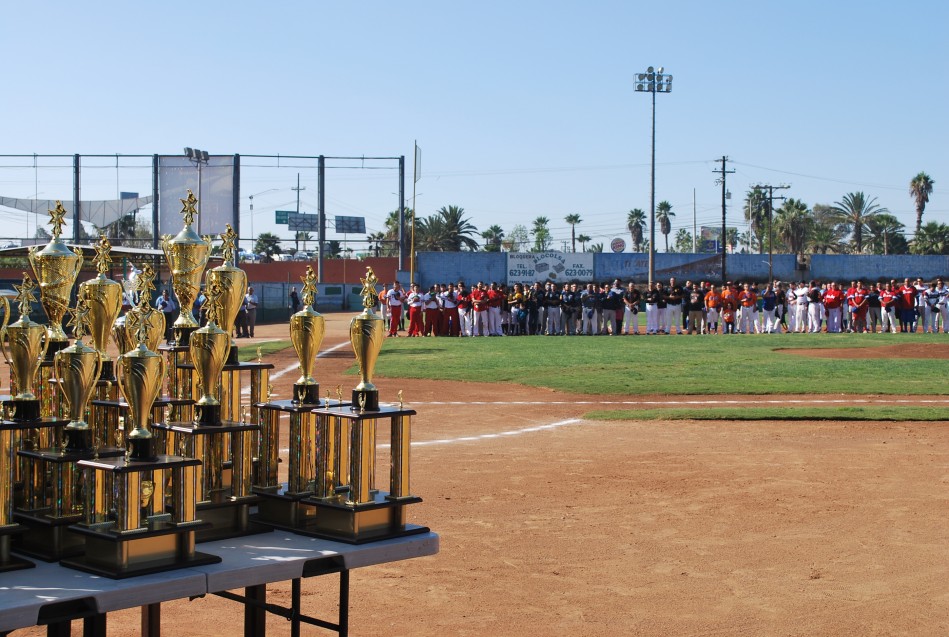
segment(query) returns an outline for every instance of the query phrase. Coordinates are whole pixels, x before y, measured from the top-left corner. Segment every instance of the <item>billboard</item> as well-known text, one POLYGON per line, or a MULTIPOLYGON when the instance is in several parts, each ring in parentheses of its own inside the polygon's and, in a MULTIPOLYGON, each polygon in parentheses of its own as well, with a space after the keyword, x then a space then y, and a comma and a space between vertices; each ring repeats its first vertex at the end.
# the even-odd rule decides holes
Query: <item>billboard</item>
POLYGON ((594 254, 586 252, 576 253, 568 253, 556 251, 546 251, 534 253, 507 253, 507 284, 521 283, 530 285, 538 281, 542 282, 549 281, 560 283, 567 282, 593 282, 594 271, 593 266, 594 254))

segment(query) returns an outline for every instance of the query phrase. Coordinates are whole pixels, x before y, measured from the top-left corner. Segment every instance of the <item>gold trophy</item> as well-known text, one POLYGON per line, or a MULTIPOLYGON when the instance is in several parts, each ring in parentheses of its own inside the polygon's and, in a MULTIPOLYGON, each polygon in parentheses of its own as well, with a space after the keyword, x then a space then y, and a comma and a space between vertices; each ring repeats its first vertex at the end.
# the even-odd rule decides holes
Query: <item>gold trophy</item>
POLYGON ((0 340, 3 340, 3 335, 9 322, 10 314, 10 304, 6 296, 0 296, 0 306, 2 306, 3 311, 3 315, 2 324, 0 324, 0 340))
POLYGON ((6 362, 11 368, 11 375, 14 386, 11 390, 11 394, 16 393, 11 400, 14 420, 36 420, 40 418, 40 403, 33 391, 36 375, 50 343, 50 333, 44 326, 30 319, 30 305, 35 299, 33 292, 36 286, 25 272, 22 285, 14 286, 18 293, 20 316, 16 322, 5 326, 0 334, 0 342, 6 362), (9 353, 6 347, 9 339, 9 353))
POLYGON ((102 368, 101 374, 104 379, 114 379, 113 361, 106 351, 110 334, 110 330, 121 312, 123 289, 121 284, 106 277, 111 265, 110 253, 112 245, 103 233, 95 245, 96 256, 93 260, 98 272, 97 278, 80 283, 78 297, 84 300, 88 309, 89 333, 94 348, 101 354, 102 368))
POLYGON ((126 425, 126 440, 130 448, 130 459, 136 461, 152 461, 156 458, 153 447, 153 435, 149 428, 149 419, 155 399, 159 395, 165 371, 165 363, 161 355, 148 349, 146 345, 148 326, 145 322, 139 324, 138 333, 138 344, 136 348, 118 357, 116 372, 118 384, 128 404, 128 417, 131 421, 132 427, 131 432, 126 425))
POLYGON ((350 326, 350 338, 358 365, 361 380, 352 393, 352 410, 373 411, 379 410, 379 399, 378 390, 370 381, 385 338, 384 321, 374 313, 373 309, 378 302, 376 287, 378 280, 369 266, 365 279, 361 279, 363 289, 361 294, 364 308, 363 312, 352 319, 350 326), (360 401, 360 396, 366 397, 360 401))
POLYGON ((297 404, 319 404, 319 385, 313 376, 313 369, 325 332, 325 318, 311 308, 315 299, 317 278, 311 266, 307 266, 306 275, 300 279, 304 282, 303 291, 304 309, 290 316, 290 330, 291 340, 300 363, 301 377, 294 383, 292 403, 297 404))
POLYGON ((146 345, 149 350, 157 352, 163 335, 164 325, 164 318, 161 312, 151 306, 152 293, 155 289, 154 281, 155 272, 151 265, 145 265, 136 280, 136 289, 138 293, 138 304, 126 313, 123 321, 117 321, 113 324, 112 335, 119 349, 123 353, 133 350, 137 344, 137 336, 140 324, 144 321, 147 325, 147 336, 146 345))
MULTIPOLYGON (((220 236, 223 241, 223 264, 209 270, 206 275, 206 281, 208 289, 213 285, 217 285, 220 293, 217 311, 217 325, 227 333, 230 334, 247 290, 247 275, 243 270, 235 266, 235 247, 238 236, 233 230, 230 224, 227 224, 225 233, 220 236)), ((239 364, 236 344, 232 339, 229 343, 228 364, 239 364)))
POLYGON ((30 248, 29 257, 35 276, 40 285, 41 302, 49 320, 48 330, 50 341, 47 352, 52 353, 69 345, 69 340, 62 327, 62 322, 70 303, 71 292, 83 262, 82 251, 77 248, 73 253, 60 238, 66 212, 61 202, 57 200, 55 210, 50 210, 52 230, 52 240, 41 251, 37 245, 30 248))
POLYGON ((172 285, 180 305, 180 315, 173 325, 175 338, 177 346, 187 346, 191 335, 199 326, 192 312, 194 302, 198 295, 201 278, 209 257, 211 246, 210 237, 201 238, 192 228, 194 215, 198 213, 195 207, 198 202, 189 188, 188 197, 180 200, 183 205, 184 228, 173 238, 169 235, 162 236, 162 248, 172 273, 172 285))
POLYGON ((81 296, 77 305, 71 312, 73 318, 70 324, 74 329, 75 343, 67 348, 57 351, 54 356, 53 367, 60 388, 67 403, 70 422, 65 428, 64 451, 88 451, 91 447, 91 429, 85 418, 86 407, 94 389, 103 363, 103 355, 96 348, 85 345, 82 341, 89 318, 90 311, 81 296))
POLYGON ((199 384, 203 391, 195 406, 195 418, 197 425, 221 425, 221 405, 216 396, 230 343, 230 335, 220 328, 216 323, 221 307, 221 292, 218 285, 212 284, 208 290, 207 313, 207 324, 190 335, 190 353, 199 384))

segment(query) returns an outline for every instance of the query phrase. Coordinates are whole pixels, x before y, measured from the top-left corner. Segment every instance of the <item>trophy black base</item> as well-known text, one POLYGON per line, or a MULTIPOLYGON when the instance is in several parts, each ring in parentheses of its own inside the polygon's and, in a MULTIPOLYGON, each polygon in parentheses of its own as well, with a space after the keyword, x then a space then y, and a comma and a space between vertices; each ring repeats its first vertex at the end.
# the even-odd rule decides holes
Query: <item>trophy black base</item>
POLYGON ((116 382, 116 379, 114 369, 114 361, 110 359, 108 360, 103 360, 99 378, 100 381, 105 381, 116 382))
POLYGON ((195 540, 199 543, 221 540, 268 532, 273 530, 251 519, 251 508, 259 502, 256 496, 221 502, 201 503, 197 504, 197 515, 207 526, 197 532, 195 540))
POLYGON ((70 346, 69 339, 65 340, 51 340, 47 348, 44 360, 46 362, 53 362, 56 353, 70 346))
POLYGON ((175 340, 175 345, 178 347, 186 347, 190 346, 190 335, 199 328, 197 326, 191 327, 184 327, 180 326, 178 327, 174 327, 172 333, 175 340))
POLYGON ((341 498, 303 500, 303 504, 314 507, 313 520, 303 530, 273 525, 279 528, 304 535, 352 544, 359 544, 430 532, 430 528, 406 524, 406 506, 423 501, 420 497, 390 498, 385 493, 376 492, 373 502, 357 505, 345 503, 341 498))
POLYGON ((4 402, 6 407, 11 408, 11 406, 13 411, 10 417, 13 421, 25 422, 36 421, 40 419, 41 411, 39 399, 28 399, 22 400, 12 399, 4 402))
POLYGON ((154 462, 159 458, 155 451, 155 441, 154 437, 142 438, 134 438, 128 437, 126 443, 130 449, 129 461, 134 462, 154 462))
POLYGON ((65 435, 67 444, 66 448, 67 452, 87 452, 92 450, 92 431, 88 428, 85 429, 71 428, 67 425, 63 430, 65 435))
POLYGON ((232 342, 229 348, 227 357, 224 365, 239 365, 240 361, 238 355, 238 346, 232 342))
POLYGON ((29 530, 15 538, 14 549, 18 552, 48 562, 55 562, 63 559, 82 555, 85 550, 85 542, 82 537, 70 531, 69 527, 81 521, 81 514, 59 518, 52 518, 22 511, 16 511, 13 518, 29 530))
POLYGON ((314 384, 294 384, 293 391, 292 403, 296 405, 304 404, 307 405, 320 405, 319 395, 320 385, 316 383, 314 384))
POLYGON ((195 403, 194 408, 194 412, 195 416, 194 421, 196 425, 213 427, 222 425, 221 412, 221 404, 214 404, 202 405, 199 403, 195 403))
POLYGON ((70 527, 73 532, 85 537, 86 553, 81 556, 60 561, 63 566, 113 579, 120 579, 222 562, 221 557, 194 551, 195 535, 208 524, 200 523, 180 526, 170 526, 162 529, 123 533, 97 530, 80 525, 70 527))
POLYGON ((30 568, 34 568, 35 564, 30 561, 11 554, 11 546, 14 536, 25 532, 26 528, 18 524, 13 524, 0 527, 0 573, 5 572, 30 568))
POLYGON ((317 508, 302 501, 310 497, 313 493, 293 494, 279 493, 276 488, 260 489, 254 488, 255 493, 260 497, 257 509, 257 513, 252 516, 252 520, 269 527, 278 528, 286 530, 298 530, 303 531, 311 525, 317 508))
POLYGON ((378 390, 360 390, 354 389, 352 392, 352 411, 358 412, 363 411, 379 411, 379 394, 378 390), (360 396, 365 396, 363 405, 360 404, 360 396))

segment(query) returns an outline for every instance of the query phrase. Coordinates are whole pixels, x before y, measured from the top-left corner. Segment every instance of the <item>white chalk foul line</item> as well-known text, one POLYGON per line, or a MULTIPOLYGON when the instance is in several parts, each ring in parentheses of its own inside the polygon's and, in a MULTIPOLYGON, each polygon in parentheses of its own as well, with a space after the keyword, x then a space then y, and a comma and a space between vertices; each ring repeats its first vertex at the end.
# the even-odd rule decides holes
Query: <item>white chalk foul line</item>
MULTIPOLYGON (((411 443, 411 447, 417 447, 452 444, 466 442, 474 442, 504 437, 505 436, 513 436, 550 430, 579 423, 583 420, 574 418, 541 425, 537 425, 514 430, 470 436, 422 441, 415 441, 411 443)), ((387 443, 377 444, 377 448, 388 448, 391 446, 387 443)), ((290 449, 280 449, 281 453, 288 453, 290 449)))
MULTIPOLYGON (((299 369, 299 363, 293 364, 277 372, 269 376, 271 381, 275 380, 295 370, 299 369)), ((348 341, 340 343, 318 353, 317 358, 321 358, 327 354, 350 344, 348 341)), ((242 389, 241 394, 243 396, 249 395, 250 391, 250 387, 246 387, 242 389)))

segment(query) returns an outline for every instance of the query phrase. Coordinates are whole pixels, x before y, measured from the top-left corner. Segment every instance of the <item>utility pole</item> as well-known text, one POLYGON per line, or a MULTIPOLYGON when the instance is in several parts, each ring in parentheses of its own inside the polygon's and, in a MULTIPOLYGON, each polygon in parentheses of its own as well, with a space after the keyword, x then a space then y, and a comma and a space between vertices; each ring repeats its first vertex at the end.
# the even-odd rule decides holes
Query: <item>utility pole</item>
POLYGON ((786 184, 776 185, 771 185, 760 184, 753 186, 753 189, 768 190, 768 206, 769 260, 769 284, 773 285, 773 199, 785 200, 786 198, 782 196, 775 197, 773 194, 774 190, 788 189, 790 186, 786 184))
MULTIPOLYGON (((300 212, 300 191, 306 189, 306 187, 300 187, 300 173, 298 173, 297 178, 297 187, 291 187, 291 190, 296 191, 296 212, 298 216, 300 212)), ((295 233, 295 245, 297 250, 299 250, 299 240, 296 238, 300 235, 298 230, 296 235, 295 233)))
POLYGON ((728 159, 725 155, 719 160, 714 160, 721 163, 721 169, 713 170, 713 172, 722 176, 715 182, 721 184, 722 188, 722 220, 721 243, 722 255, 721 259, 722 279, 723 285, 727 280, 726 267, 727 251, 726 200, 727 196, 726 179, 727 174, 735 173, 735 169, 729 170, 726 169, 728 159))

